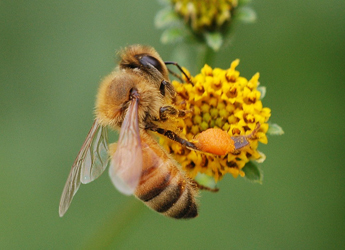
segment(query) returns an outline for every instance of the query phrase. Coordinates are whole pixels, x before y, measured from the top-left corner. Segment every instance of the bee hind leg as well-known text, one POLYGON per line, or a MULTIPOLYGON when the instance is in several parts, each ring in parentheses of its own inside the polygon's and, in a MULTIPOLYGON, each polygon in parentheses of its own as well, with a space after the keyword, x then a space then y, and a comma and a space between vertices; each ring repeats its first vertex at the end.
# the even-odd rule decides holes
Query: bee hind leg
POLYGON ((158 127, 153 124, 151 124, 146 126, 146 129, 156 132, 172 140, 177 142, 186 147, 192 150, 199 150, 197 146, 193 143, 189 141, 182 138, 172 131, 161 128, 158 127))
POLYGON ((211 188, 198 183, 197 181, 193 180, 191 180, 192 182, 198 189, 203 190, 204 190, 212 192, 218 192, 219 190, 219 188, 211 188))

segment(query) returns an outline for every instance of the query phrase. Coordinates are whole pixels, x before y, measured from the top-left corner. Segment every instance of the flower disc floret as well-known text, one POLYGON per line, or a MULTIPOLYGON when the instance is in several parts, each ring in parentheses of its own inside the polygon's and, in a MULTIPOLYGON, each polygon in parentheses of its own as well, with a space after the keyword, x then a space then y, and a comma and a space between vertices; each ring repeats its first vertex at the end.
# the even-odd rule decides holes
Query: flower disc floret
POLYGON ((177 108, 189 111, 184 119, 179 119, 179 127, 181 132, 181 136, 189 140, 193 141, 198 134, 210 128, 218 128, 224 130, 231 136, 240 136, 249 135, 255 130, 258 123, 261 125, 254 138, 250 138, 250 145, 245 147, 239 151, 220 156, 191 150, 177 146, 180 144, 165 138, 160 138, 160 142, 173 156, 182 166, 182 167, 192 179, 199 173, 203 173, 213 177, 217 181, 223 177, 226 173, 231 173, 234 177, 246 175, 242 169, 249 160, 258 160, 264 155, 257 150, 258 142, 267 143, 266 133, 268 129, 268 120, 271 114, 271 110, 267 107, 263 107, 260 97, 260 93, 257 89, 258 85, 259 73, 257 73, 249 80, 240 76, 240 72, 236 70, 240 60, 236 60, 231 63, 230 68, 225 70, 218 68, 213 69, 207 65, 204 66, 199 74, 191 78, 192 83, 180 83, 176 81, 172 82, 177 92, 176 103, 177 108))

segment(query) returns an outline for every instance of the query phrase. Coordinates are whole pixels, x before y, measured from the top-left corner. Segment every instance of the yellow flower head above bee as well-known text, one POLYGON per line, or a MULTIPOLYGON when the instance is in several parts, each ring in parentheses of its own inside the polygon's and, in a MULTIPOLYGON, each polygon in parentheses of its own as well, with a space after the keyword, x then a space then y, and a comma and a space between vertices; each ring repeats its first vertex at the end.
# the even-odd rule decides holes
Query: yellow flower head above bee
POLYGON ((217 0, 219 1, 209 0, 202 1, 196 0, 172 0, 173 5, 176 12, 184 18, 186 22, 189 22, 192 28, 196 33, 201 32, 205 30, 209 31, 213 31, 218 29, 224 25, 225 23, 230 21, 231 17, 231 12, 238 4, 238 0, 217 0))
MULTIPOLYGON (((224 174, 231 173, 234 177, 241 176, 245 176, 243 168, 248 161, 264 159, 264 155, 257 150, 258 146, 258 142, 267 143, 266 133, 268 129, 268 120, 271 114, 271 109, 263 107, 261 99, 262 93, 258 90, 259 82, 259 73, 257 73, 249 80, 241 76, 239 71, 236 70, 240 60, 236 60, 231 63, 230 68, 225 70, 218 68, 213 69, 207 65, 204 66, 199 74, 194 77, 190 77, 192 83, 180 83, 173 80, 173 84, 177 92, 176 105, 179 109, 187 110, 188 114, 185 118, 178 120, 178 125, 179 133, 188 140, 197 144, 202 143, 206 148, 209 143, 213 148, 219 144, 226 143, 226 140, 232 141, 233 145, 227 144, 231 148, 225 152, 229 153, 214 153, 210 154, 187 149, 177 143, 165 138, 160 138, 160 142, 173 156, 182 166, 183 168, 191 178, 195 178, 198 173, 202 173, 212 177, 217 181, 222 178, 224 174), (236 149, 238 143, 242 143, 239 150, 236 149)), ((218 152, 228 147, 224 144, 225 146, 219 145, 220 149, 214 149, 218 152)), ((185 70, 188 76, 189 71, 185 70)))

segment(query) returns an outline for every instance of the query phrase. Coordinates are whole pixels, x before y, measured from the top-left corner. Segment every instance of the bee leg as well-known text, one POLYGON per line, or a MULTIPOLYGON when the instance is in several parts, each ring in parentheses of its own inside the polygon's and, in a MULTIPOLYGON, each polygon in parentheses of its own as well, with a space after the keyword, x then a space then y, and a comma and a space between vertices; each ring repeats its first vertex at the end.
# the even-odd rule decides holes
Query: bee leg
POLYGON ((166 130, 158 127, 152 124, 151 126, 149 125, 145 128, 158 133, 165 136, 170 139, 177 142, 186 147, 192 150, 199 150, 195 144, 184 139, 178 136, 177 134, 170 130, 166 130))
POLYGON ((167 120, 169 116, 178 117, 185 117, 185 116, 188 112, 189 111, 179 110, 177 109, 172 106, 162 106, 159 111, 160 119, 161 121, 165 121, 167 120))
POLYGON ((212 192, 218 192, 219 190, 219 188, 211 188, 200 184, 196 181, 195 180, 191 180, 193 184, 197 186, 200 190, 204 190, 212 192))

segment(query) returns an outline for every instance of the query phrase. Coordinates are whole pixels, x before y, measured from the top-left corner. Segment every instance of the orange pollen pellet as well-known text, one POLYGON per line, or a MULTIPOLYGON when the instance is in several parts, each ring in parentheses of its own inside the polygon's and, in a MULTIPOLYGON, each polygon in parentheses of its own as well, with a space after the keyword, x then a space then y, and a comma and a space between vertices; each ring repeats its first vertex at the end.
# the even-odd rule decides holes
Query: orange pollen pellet
POLYGON ((211 153, 217 155, 225 155, 225 154, 233 152, 235 148, 234 143, 234 142, 231 137, 228 133, 220 129, 216 128, 210 128, 197 135, 195 139, 197 140, 196 145, 201 151, 211 153))

